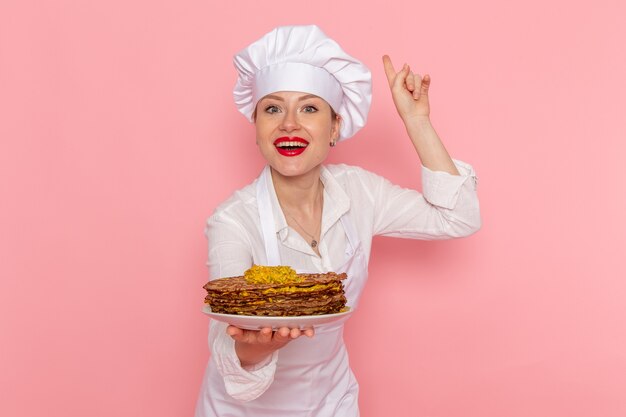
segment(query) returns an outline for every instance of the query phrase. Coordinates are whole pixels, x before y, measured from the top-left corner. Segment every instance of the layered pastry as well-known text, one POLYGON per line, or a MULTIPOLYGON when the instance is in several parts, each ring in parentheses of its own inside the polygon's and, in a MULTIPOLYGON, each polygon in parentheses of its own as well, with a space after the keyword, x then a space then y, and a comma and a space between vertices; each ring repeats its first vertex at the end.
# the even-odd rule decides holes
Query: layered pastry
POLYGON ((208 292, 204 302, 210 305, 212 313, 261 316, 296 316, 330 314, 346 311, 346 299, 342 280, 348 278, 345 273, 338 274, 332 272, 320 274, 297 274, 292 268, 285 266, 277 266, 273 267, 254 265, 241 276, 217 279, 208 282, 203 288, 208 292))

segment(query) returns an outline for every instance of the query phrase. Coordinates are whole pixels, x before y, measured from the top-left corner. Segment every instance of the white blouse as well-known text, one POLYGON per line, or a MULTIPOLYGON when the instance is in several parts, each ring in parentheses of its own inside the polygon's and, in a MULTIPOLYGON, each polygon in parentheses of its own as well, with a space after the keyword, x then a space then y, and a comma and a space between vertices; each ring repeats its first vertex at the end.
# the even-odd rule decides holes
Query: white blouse
MULTIPOLYGON (((321 176, 324 192, 321 233, 318 247, 320 256, 315 253, 304 238, 288 226, 277 199, 274 189, 270 187, 272 208, 282 264, 291 266, 299 272, 331 272, 343 263, 346 244, 346 236, 339 218, 349 210, 368 261, 373 236, 380 235, 416 239, 442 239, 468 236, 478 230, 481 224, 478 200, 476 192, 477 178, 472 167, 464 162, 453 160, 460 174, 456 176, 422 167, 422 179, 423 193, 394 185, 384 178, 358 167, 343 165, 330 165, 322 167, 321 176)), ((263 265, 267 262, 258 211, 255 180, 219 206, 207 222, 206 233, 209 244, 208 264, 211 279, 242 275, 253 263, 263 265)), ((223 377, 228 394, 241 401, 249 401, 261 395, 271 385, 280 351, 276 352, 264 362, 245 369, 240 364, 235 352, 233 339, 225 333, 226 324, 212 321, 209 332, 209 344, 212 354, 212 360, 223 377)))

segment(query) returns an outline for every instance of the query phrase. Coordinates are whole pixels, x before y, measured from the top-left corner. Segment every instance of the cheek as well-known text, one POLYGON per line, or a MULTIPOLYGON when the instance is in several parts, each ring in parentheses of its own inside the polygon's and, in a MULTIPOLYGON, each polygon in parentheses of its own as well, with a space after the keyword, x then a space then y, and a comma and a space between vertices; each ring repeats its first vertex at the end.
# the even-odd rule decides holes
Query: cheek
POLYGON ((257 142, 258 143, 264 139, 268 134, 268 130, 266 125, 262 123, 259 123, 255 124, 255 131, 257 142))
POLYGON ((255 123, 255 128, 257 136, 261 136, 265 135, 270 134, 277 128, 279 121, 275 120, 275 118, 268 118, 263 115, 260 117, 258 117, 255 123))

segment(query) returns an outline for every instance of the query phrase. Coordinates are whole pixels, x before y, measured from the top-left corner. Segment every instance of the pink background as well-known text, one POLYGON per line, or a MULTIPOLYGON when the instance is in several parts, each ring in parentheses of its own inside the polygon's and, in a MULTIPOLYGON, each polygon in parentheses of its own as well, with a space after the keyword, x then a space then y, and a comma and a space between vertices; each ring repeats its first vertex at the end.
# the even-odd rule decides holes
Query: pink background
POLYGON ((622 1, 474 1, 388 2, 374 7, 360 1, 291 2, 160 0, 55 1, 3 0, 0 9, 0 338, 0 416, 191 416, 207 357, 207 319, 200 311, 206 279, 204 221, 217 204, 257 175, 263 163, 255 148, 253 128, 236 111, 230 94, 236 76, 230 60, 234 53, 278 24, 316 23, 373 70, 375 95, 369 124, 358 136, 335 149, 330 161, 361 165, 405 186, 419 187, 418 162, 392 104, 380 60, 384 53, 432 75, 432 120, 453 156, 471 162, 477 169, 484 227, 477 235, 459 241, 431 242, 375 239, 369 279, 360 310, 345 330, 353 367, 360 381, 362 416, 474 417, 509 416, 626 416, 626 269, 624 265, 626 194, 624 184, 626 73, 622 1))

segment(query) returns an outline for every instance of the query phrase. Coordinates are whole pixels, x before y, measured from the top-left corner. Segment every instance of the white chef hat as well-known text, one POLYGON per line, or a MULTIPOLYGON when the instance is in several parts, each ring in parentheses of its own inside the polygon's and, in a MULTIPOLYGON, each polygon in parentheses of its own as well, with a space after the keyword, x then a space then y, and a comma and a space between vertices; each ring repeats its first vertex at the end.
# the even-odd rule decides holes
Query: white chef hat
POLYGON ((324 99, 342 119, 339 140, 349 138, 365 125, 371 102, 371 73, 365 65, 344 52, 336 42, 328 37, 315 25, 307 26, 285 26, 276 28, 235 55, 234 63, 239 75, 233 93, 235 102, 240 112, 252 121, 257 102, 266 95, 279 91, 298 91, 316 95, 324 99))

